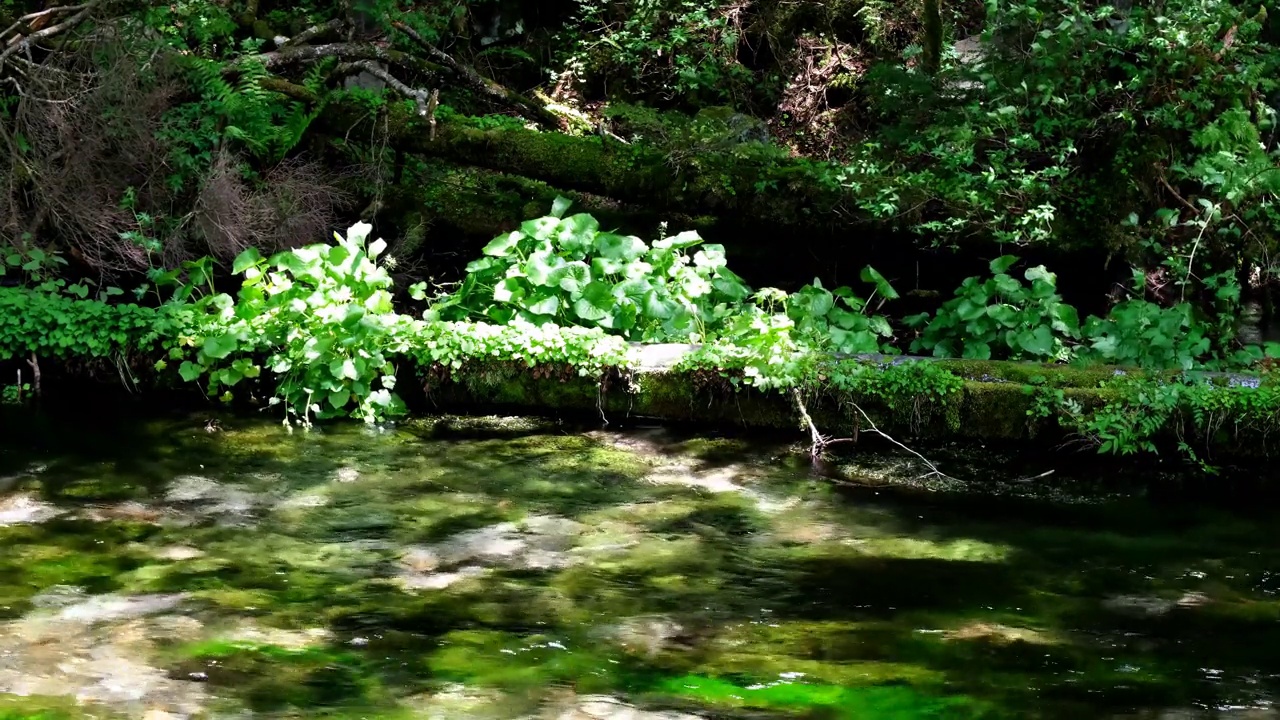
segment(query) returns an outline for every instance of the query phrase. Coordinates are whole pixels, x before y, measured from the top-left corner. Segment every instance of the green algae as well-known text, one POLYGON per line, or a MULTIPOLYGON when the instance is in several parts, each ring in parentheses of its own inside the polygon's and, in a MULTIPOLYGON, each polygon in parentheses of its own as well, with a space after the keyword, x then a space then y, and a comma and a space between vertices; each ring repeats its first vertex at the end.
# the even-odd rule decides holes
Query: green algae
POLYGON ((211 685, 225 687, 243 699, 250 710, 261 711, 292 707, 301 708, 372 701, 380 692, 380 683, 371 675, 363 658, 354 653, 318 648, 287 648, 265 644, 221 641, 210 641, 181 649, 188 659, 180 664, 180 672, 202 672, 211 685))
POLYGON ((767 682, 739 685, 720 679, 691 675, 666 680, 656 691, 661 695, 691 699, 710 709, 728 710, 742 708, 782 710, 793 713, 810 713, 816 710, 827 710, 831 717, 852 720, 884 720, 908 718, 973 718, 996 717, 988 708, 970 698, 931 696, 904 685, 866 688, 852 688, 775 678, 767 682))
MULTIPOLYGON (((802 467, 776 460, 777 446, 738 440, 528 434, 538 428, 391 432, 336 426, 308 434, 232 422, 214 437, 197 428, 147 441, 161 448, 134 465, 137 478, 115 466, 138 520, 119 520, 120 500, 49 494, 66 516, 43 523, 1 526, 0 621, 34 622, 99 593, 184 593, 177 614, 196 625, 170 637, 128 618, 81 630, 120 645, 145 632, 151 641, 132 661, 153 663, 179 679, 201 674, 213 708, 254 710, 276 718, 432 716, 435 698, 476 696, 495 718, 532 716, 556 692, 609 695, 642 707, 677 708, 719 716, 843 718, 1101 717, 1120 707, 1245 702, 1253 687, 1271 691, 1280 580, 1272 574, 1280 553, 1269 533, 1270 511, 1252 518, 1201 507, 1155 508, 1139 503, 1080 507, 835 489, 802 467), (406 552, 506 524, 491 554, 407 569, 406 552), (217 510, 218 501, 169 503, 162 479, 199 474, 219 489, 253 499, 244 510, 217 510), (739 466, 742 491, 710 492, 678 481, 739 466), (551 559, 527 564, 501 547, 535 547, 551 559), (437 585, 398 582, 411 569, 424 579, 469 570, 437 585), (541 536, 526 527, 548 518, 565 529, 541 536), (59 596, 66 584, 83 592, 59 596)), ((67 487, 104 461, 49 462, 47 488, 67 487)), ((20 717, 79 717, 76 706, 5 699, 20 717)))

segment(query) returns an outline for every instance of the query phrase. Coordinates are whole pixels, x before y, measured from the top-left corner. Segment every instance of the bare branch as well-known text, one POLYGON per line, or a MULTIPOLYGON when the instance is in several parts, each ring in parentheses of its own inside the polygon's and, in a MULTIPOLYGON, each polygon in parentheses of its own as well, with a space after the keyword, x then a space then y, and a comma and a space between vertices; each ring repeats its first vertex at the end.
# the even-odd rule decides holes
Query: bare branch
POLYGON ((80 24, 103 0, 92 0, 82 5, 79 10, 73 16, 62 22, 32 33, 21 40, 10 45, 0 54, 0 68, 2 68, 9 57, 20 51, 29 51, 31 45, 40 40, 56 35, 80 24))
POLYGON ((434 60, 450 70, 461 79, 473 88, 492 99, 507 105, 515 105, 540 123, 552 129, 560 129, 562 119, 542 105, 491 80, 482 76, 472 67, 458 61, 453 57, 437 48, 411 27, 401 21, 395 21, 391 24, 411 39, 428 53, 434 60))
POLYGON ((869 426, 866 430, 880 436, 892 444, 916 457, 921 461, 931 470, 931 474, 924 476, 936 475, 943 478, 954 479, 942 472, 930 461, 925 456, 903 444, 879 429, 861 407, 851 401, 850 404, 859 414, 862 418, 869 426))
POLYGON ((275 51, 246 57, 241 63, 258 62, 269 69, 291 64, 304 63, 326 58, 333 57, 348 61, 373 60, 395 65, 426 75, 439 75, 443 69, 438 65, 402 52, 391 50, 367 43, 332 43, 319 45, 289 46, 275 51))
POLYGON ((435 94, 424 89, 413 88, 396 78, 383 68, 371 60, 362 60, 344 64, 340 70, 350 70, 357 69, 362 70, 384 81, 391 87, 405 96, 415 100, 418 108, 418 115, 422 117, 430 116, 434 125, 434 105, 433 98, 435 94))
POLYGON ((343 27, 345 21, 341 18, 335 18, 327 22, 315 25, 301 32, 297 35, 284 41, 281 46, 286 47, 305 45, 316 38, 330 32, 335 32, 343 27))
POLYGON ((59 6, 32 13, 22 16, 0 34, 1 39, 20 29, 25 25, 32 25, 36 20, 56 14, 81 11, 87 8, 89 3, 69 6, 59 6))
MULTIPOLYGON (((810 456, 816 460, 829 446, 840 443, 853 442, 853 438, 831 438, 824 435, 819 431, 808 412, 799 389, 793 389, 792 394, 794 402, 802 420, 808 428, 811 439, 810 456)), ((932 471, 923 477, 937 476, 948 479, 954 479, 944 473, 923 455, 905 445, 879 429, 867 414, 854 402, 848 403, 853 407, 868 426, 865 430, 879 436, 892 444, 916 457, 932 471)))

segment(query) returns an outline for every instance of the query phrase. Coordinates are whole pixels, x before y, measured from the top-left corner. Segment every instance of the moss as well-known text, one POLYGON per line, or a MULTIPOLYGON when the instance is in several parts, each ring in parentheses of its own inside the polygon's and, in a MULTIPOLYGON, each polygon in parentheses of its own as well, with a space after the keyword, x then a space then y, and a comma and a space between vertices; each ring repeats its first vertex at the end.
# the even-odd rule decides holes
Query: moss
POLYGON ((37 696, 24 696, 0 694, 0 720, 108 720, 125 717, 99 707, 91 706, 79 706, 72 698, 60 698, 37 696))
POLYGON ((617 686, 610 664, 584 647, 567 645, 559 638, 543 635, 522 636, 483 630, 452 631, 440 639, 440 648, 430 656, 428 663, 432 673, 440 678, 512 689, 544 689, 557 684, 573 683, 577 691, 586 693, 607 691, 617 686))
POLYGON ((965 381, 960 413, 962 419, 958 431, 962 436, 983 439, 1024 439, 1030 436, 1032 428, 1028 411, 1032 406, 1032 397, 1025 392, 1020 385, 970 381, 965 381))
POLYGON ((812 717, 830 716, 863 720, 883 720, 906 717, 946 717, 950 718, 983 717, 990 709, 976 700, 963 696, 937 697, 908 686, 861 687, 845 688, 833 685, 806 682, 802 679, 772 678, 765 682, 739 684, 718 678, 696 675, 689 675, 664 681, 653 694, 659 697, 687 698, 710 710, 729 711, 742 708, 755 708, 788 711, 812 717))
MULTIPOLYGON (((1113 379, 1119 369, 1109 366, 1089 366, 1085 367, 1056 364, 1046 364, 1026 362, 945 359, 934 361, 964 379, 985 382, 1002 382, 1018 384, 1031 384, 1062 388, 1096 388, 1102 383, 1113 379)), ((1152 374, 1128 369, 1129 374, 1144 375, 1152 374)))
POLYGON ((322 648, 291 649, 271 645, 214 640, 187 646, 177 652, 187 657, 178 663, 180 674, 204 673, 210 684, 225 688, 243 699, 250 709, 257 711, 276 710, 287 707, 310 707, 374 700, 381 689, 362 657, 353 653, 322 648))

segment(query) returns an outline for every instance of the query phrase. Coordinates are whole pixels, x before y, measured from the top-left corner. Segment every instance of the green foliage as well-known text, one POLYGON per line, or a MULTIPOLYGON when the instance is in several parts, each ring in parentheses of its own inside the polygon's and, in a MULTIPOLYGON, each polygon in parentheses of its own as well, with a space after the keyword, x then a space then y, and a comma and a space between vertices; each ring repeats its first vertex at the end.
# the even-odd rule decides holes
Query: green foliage
POLYGON ((393 358, 407 351, 411 320, 393 311, 390 275, 376 261, 387 245, 382 239, 365 244, 371 226, 359 223, 344 237, 335 233, 336 244, 309 246, 262 259, 255 249, 246 251, 236 259, 232 271, 245 277, 236 300, 224 294, 206 296, 195 304, 203 329, 188 344, 196 349, 194 358, 181 363, 180 374, 188 382, 204 376, 208 393, 232 400, 232 389, 243 381, 257 378, 265 366, 276 378, 274 403, 283 402, 288 418, 308 425, 312 416, 323 418, 352 414, 370 422, 401 414, 404 405, 393 392, 396 378, 393 358))
POLYGON ((189 307, 169 305, 157 309, 130 304, 114 304, 42 288, 0 288, 0 360, 35 357, 56 360, 70 365, 91 360, 127 358, 142 354, 157 354, 178 341, 192 315, 189 307))
POLYGON ((1180 256, 1184 266, 1198 243, 1198 260, 1261 250, 1250 229, 1275 222, 1277 189, 1274 93, 1278 58, 1263 32, 1267 13, 1256 5, 1176 0, 1157 4, 1083 4, 1070 0, 1020 0, 991 7, 980 46, 963 61, 953 56, 934 80, 896 63, 881 63, 862 81, 871 116, 879 123, 848 164, 846 181, 861 195, 864 209, 878 217, 912 227, 938 245, 978 237, 1005 243, 1044 243, 1052 240, 1135 249, 1145 240, 1157 242, 1163 256, 1180 256), (1134 223, 1121 227, 1132 212, 1134 223))
MULTIPOLYGON (((793 322, 801 343, 814 347, 827 347, 836 352, 851 355, 881 353, 883 340, 892 338, 893 330, 885 316, 868 314, 870 299, 865 301, 855 295, 849 287, 842 287, 829 291, 823 288, 819 279, 786 298, 787 315, 793 322)), ((874 285, 882 300, 896 299, 898 294, 887 280, 868 265, 862 272, 862 279, 874 285)))
POLYGON ((619 338, 607 335, 600 328, 561 327, 554 325, 533 325, 516 320, 506 325, 459 322, 432 322, 419 324, 416 328, 408 355, 424 368, 441 367, 455 372, 472 362, 490 362, 494 360, 522 362, 529 367, 567 365, 576 368, 580 376, 597 377, 610 368, 623 368, 627 366, 627 344, 619 338))
POLYGON ((1070 353, 1070 343, 1081 336, 1077 309, 1063 302, 1056 288, 1056 276, 1041 266, 1028 269, 1023 275, 1030 287, 1006 272, 1018 261, 1015 256, 1004 256, 989 263, 992 277, 982 282, 976 277, 967 278, 956 292, 956 297, 945 303, 934 318, 922 315, 906 319, 909 325, 924 328, 921 336, 912 343, 912 350, 930 351, 937 357, 959 357, 984 360, 999 357, 1048 361, 1067 359, 1070 353))
POLYGON ((559 35, 558 44, 567 50, 562 62, 569 71, 588 83, 608 82, 616 94, 638 96, 650 94, 663 101, 718 102, 743 94, 750 86, 751 72, 737 61, 741 36, 733 9, 716 0, 650 0, 634 3, 615 3, 604 0, 576 0, 580 10, 574 23, 559 35))
POLYGON ((1105 320, 1091 316, 1085 324, 1084 333, 1089 340, 1089 346, 1080 350, 1079 357, 1083 360, 1115 365, 1160 369, 1175 368, 1190 370, 1212 350, 1208 328, 1194 317, 1192 306, 1187 302, 1166 309, 1145 300, 1132 299, 1116 305, 1105 320))
POLYGON ((734 305, 750 293, 740 278, 727 268, 722 245, 706 245, 690 255, 687 251, 703 243, 695 232, 686 232, 647 244, 638 238, 600 231, 597 221, 585 213, 563 218, 570 202, 560 198, 550 216, 524 222, 522 229, 497 238, 484 248, 485 257, 468 264, 466 278, 455 293, 435 299, 428 317, 449 320, 482 319, 504 324, 518 318, 526 323, 569 325, 604 328, 635 341, 671 341, 703 338, 734 313, 734 305))

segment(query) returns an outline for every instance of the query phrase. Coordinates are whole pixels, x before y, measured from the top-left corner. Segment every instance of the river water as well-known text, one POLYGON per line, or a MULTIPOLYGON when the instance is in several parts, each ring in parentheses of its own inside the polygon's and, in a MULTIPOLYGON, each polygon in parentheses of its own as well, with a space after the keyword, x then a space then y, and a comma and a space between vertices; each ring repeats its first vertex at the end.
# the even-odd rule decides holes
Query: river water
POLYGON ((1270 718, 1280 678, 1280 539, 1275 511, 1119 498, 1086 502, 837 485, 767 441, 683 437, 658 429, 582 432, 514 420, 491 424, 452 420, 379 431, 347 424, 291 433, 277 423, 181 416, 147 420, 8 416, 0 438, 0 718, 551 718, 562 720, 997 718, 1270 718))

